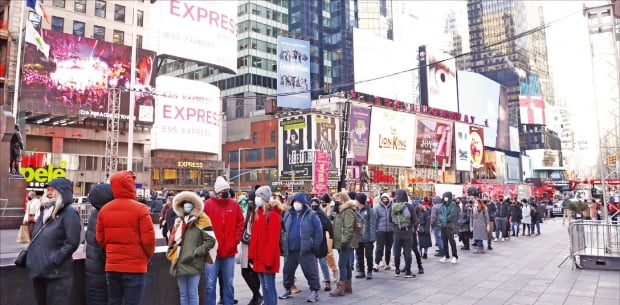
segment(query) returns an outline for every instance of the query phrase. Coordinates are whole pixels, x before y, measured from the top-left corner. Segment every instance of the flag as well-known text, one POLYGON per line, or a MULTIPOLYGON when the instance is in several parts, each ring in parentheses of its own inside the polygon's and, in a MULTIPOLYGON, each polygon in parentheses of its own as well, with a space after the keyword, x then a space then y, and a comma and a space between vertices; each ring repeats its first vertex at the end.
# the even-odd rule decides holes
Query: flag
POLYGON ((50 20, 45 10, 41 4, 41 1, 37 0, 27 0, 27 4, 26 2, 27 7, 29 7, 35 10, 36 13, 44 19, 45 19, 48 24, 50 24, 50 20))
POLYGON ((30 21, 28 21, 26 26, 26 30, 25 41, 32 44, 36 46, 38 50, 44 54, 47 59, 49 59, 49 53, 50 47, 43 39, 34 27, 30 21))

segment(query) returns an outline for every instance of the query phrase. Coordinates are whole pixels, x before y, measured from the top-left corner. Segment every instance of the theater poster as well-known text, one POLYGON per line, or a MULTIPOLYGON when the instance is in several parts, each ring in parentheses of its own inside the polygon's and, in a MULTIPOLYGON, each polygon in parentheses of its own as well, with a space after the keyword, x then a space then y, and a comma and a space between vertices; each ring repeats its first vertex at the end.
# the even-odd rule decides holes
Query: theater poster
POLYGON ((328 178, 329 158, 329 153, 320 151, 316 151, 315 154, 314 175, 313 178, 313 192, 316 194, 323 194, 328 193, 328 184, 329 176, 328 178))
POLYGON ((474 126, 470 126, 470 145, 471 161, 473 169, 481 169, 484 165, 484 132, 483 127, 474 126))
POLYGON ((311 115, 302 115, 279 119, 279 165, 278 167, 280 171, 279 175, 281 181, 312 181, 312 174, 314 159, 314 151, 313 149, 311 115))
POLYGON ((312 115, 313 133, 313 148, 317 151, 328 153, 327 154, 329 161, 327 170, 328 172, 329 179, 335 180, 339 180, 339 156, 340 158, 339 149, 339 138, 340 134, 339 129, 339 120, 335 117, 316 115, 312 115))
POLYGON ((456 154, 455 156, 456 170, 465 171, 471 171, 471 166, 470 135, 469 125, 461 123, 455 122, 454 125, 455 150, 456 154))
POLYGON ((436 160, 438 167, 450 167, 453 135, 453 126, 452 122, 437 120, 428 118, 418 117, 417 122, 415 161, 415 165, 432 166, 436 160))
POLYGON ((353 154, 355 162, 366 163, 368 159, 368 150, 370 130, 370 118, 371 110, 367 108, 353 107, 351 109, 349 126, 350 136, 349 149, 353 154))

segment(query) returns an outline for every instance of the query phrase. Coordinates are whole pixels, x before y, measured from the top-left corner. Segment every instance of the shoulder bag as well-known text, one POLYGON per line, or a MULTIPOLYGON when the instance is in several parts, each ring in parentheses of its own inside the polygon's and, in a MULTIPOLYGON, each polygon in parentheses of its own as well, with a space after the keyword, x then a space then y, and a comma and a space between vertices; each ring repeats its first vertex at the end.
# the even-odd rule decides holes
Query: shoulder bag
POLYGON ((51 221, 50 221, 46 223, 45 223, 32 239, 30 243, 26 249, 21 251, 16 258, 15 262, 14 263, 17 267, 24 268, 26 267, 26 262, 28 250, 30 246, 36 239, 40 234, 42 231, 51 221))

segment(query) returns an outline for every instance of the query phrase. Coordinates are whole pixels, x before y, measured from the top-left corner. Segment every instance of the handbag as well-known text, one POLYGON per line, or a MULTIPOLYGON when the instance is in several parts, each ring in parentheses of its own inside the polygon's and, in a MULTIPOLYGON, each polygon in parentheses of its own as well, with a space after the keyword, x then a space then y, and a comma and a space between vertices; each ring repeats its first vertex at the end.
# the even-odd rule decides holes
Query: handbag
POLYGON ((26 267, 26 262, 28 250, 30 246, 36 239, 47 225, 52 221, 50 220, 42 226, 32 239, 30 243, 26 249, 21 251, 16 258, 14 262, 14 264, 18 267, 22 268, 26 267))
POLYGON ((244 226, 244 230, 242 235, 241 242, 244 244, 249 245, 251 237, 251 235, 252 234, 248 233, 248 226, 250 218, 254 216, 254 213, 250 212, 246 217, 245 223, 244 226))
POLYGON ((16 240, 19 243, 28 243, 30 242, 29 229, 28 225, 21 225, 19 230, 18 233, 16 240))

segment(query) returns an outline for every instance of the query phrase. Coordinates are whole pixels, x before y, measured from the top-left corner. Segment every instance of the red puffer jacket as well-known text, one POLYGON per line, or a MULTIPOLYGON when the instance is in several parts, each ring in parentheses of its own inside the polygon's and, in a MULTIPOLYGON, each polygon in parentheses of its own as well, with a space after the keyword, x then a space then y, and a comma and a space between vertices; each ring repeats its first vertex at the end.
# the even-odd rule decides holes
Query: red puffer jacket
POLYGON ((244 225, 244 218, 240 206, 238 202, 230 198, 222 199, 211 198, 206 201, 204 208, 204 211, 211 220, 213 231, 215 234, 218 245, 217 252, 217 258, 224 258, 232 256, 237 253, 237 246, 241 239, 244 225))
POLYGON ((256 209, 256 218, 253 223, 249 248, 248 258, 253 260, 253 269, 255 272, 270 273, 278 273, 280 265, 280 248, 279 244, 281 225, 281 211, 278 207, 274 207, 271 211, 266 212, 261 208, 256 209), (269 214, 269 219, 267 223, 267 214, 269 214))
POLYGON ((135 200, 135 177, 133 173, 126 171, 121 171, 111 176, 110 183, 115 199, 106 204, 99 213, 96 229, 96 239, 106 253, 105 271, 120 272, 146 273, 148 261, 153 255, 155 250, 155 234, 151 217, 147 207, 135 200))

